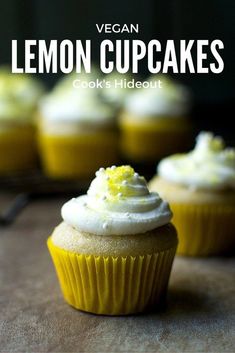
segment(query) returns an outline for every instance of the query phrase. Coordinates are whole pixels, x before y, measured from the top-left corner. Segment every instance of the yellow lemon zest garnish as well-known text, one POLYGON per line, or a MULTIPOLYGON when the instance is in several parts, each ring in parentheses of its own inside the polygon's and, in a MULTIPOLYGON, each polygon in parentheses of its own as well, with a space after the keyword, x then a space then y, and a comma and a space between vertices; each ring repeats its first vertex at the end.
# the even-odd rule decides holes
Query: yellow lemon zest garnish
POLYGON ((104 171, 107 178, 108 176, 107 185, 108 183, 109 194, 113 199, 117 199, 121 196, 126 197, 132 196, 132 193, 130 189, 124 184, 129 182, 134 176, 135 172, 133 168, 129 166, 122 166, 118 167, 112 168, 108 168, 104 171))

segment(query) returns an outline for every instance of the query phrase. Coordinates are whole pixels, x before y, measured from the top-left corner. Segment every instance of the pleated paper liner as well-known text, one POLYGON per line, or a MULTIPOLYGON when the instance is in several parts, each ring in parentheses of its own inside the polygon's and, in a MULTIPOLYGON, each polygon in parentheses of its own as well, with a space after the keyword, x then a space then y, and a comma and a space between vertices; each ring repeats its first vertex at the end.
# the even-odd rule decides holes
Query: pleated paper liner
POLYGON ((21 126, 23 127, 9 129, 5 131, 4 130, 0 132, 0 174, 2 175, 13 172, 17 171, 28 170, 37 165, 37 154, 35 140, 35 133, 33 127, 29 126, 21 126))
POLYGON ((143 123, 143 120, 139 121, 128 119, 128 114, 126 120, 124 115, 120 122, 122 132, 121 141, 121 146, 124 155, 137 161, 142 160, 156 160, 175 152, 175 148, 177 147, 178 151, 185 151, 190 144, 190 137, 191 126, 187 118, 177 118, 177 125, 172 123, 171 118, 160 117, 157 119, 152 119, 152 122, 148 120, 143 123))
POLYGON ((153 307, 160 306, 166 295, 167 288, 173 260, 176 252, 176 247, 157 253, 140 256, 119 256, 115 257, 111 256, 98 256, 78 254, 60 249, 53 244, 51 238, 49 238, 47 244, 54 263, 60 284, 65 300, 75 308, 92 313, 110 315, 122 315, 142 312, 153 307))
POLYGON ((108 131, 106 132, 101 132, 86 134, 61 136, 59 135, 49 135, 41 133, 38 137, 38 143, 43 167, 47 175, 54 178, 66 178, 91 177, 101 165, 103 167, 118 163, 118 134, 115 132, 108 131))
POLYGON ((173 223, 177 229, 179 240, 179 245, 176 252, 179 254, 191 256, 201 256, 222 254, 231 251, 231 249, 235 247, 235 205, 217 205, 213 204, 209 205, 201 205, 179 204, 169 203, 173 212, 173 223))

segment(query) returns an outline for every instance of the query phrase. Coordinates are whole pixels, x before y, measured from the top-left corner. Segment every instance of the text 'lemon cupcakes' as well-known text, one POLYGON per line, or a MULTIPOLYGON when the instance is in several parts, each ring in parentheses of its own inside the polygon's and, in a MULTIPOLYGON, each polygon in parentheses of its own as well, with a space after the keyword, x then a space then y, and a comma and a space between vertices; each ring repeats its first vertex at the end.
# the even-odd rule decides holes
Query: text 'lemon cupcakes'
POLYGON ((102 102, 96 89, 84 88, 74 88, 71 82, 67 81, 61 86, 59 85, 52 93, 41 102, 41 115, 39 121, 39 145, 42 164, 47 175, 53 178, 84 178, 92 176, 100 165, 107 166, 118 161, 118 134, 115 122, 115 113, 112 108, 102 102))
POLYGON ((78 309, 98 314, 117 315, 141 312, 161 305, 165 298, 170 273, 177 245, 177 235, 174 227, 169 223, 172 215, 167 203, 161 200, 157 193, 149 193, 145 179, 137 174, 130 166, 116 167, 115 166, 106 169, 102 168, 96 173, 96 177, 91 184, 87 194, 71 200, 62 207, 62 216, 64 220, 54 231, 48 241, 48 246, 54 263, 65 300, 71 305, 78 309))
POLYGON ((219 137, 215 137, 210 133, 202 133, 198 136, 196 146, 194 150, 187 154, 179 154, 163 159, 158 166, 158 174, 149 184, 150 190, 159 190, 159 194, 169 202, 174 215, 173 222, 177 229, 179 237, 179 242, 178 253, 185 255, 210 255, 223 253, 233 250, 235 243, 235 149, 229 148, 225 148, 223 140, 219 137))
POLYGON ((40 82, 28 75, 22 74, 12 74, 7 67, 0 69, 0 174, 10 174, 14 172, 23 171, 35 167, 37 161, 36 144, 36 129, 34 120, 37 108, 37 102, 42 95, 44 90, 40 82))
POLYGON ((126 99, 123 112, 120 117, 121 138, 122 137, 121 143, 123 154, 127 158, 135 162, 150 162, 155 161, 176 151, 181 152, 187 148, 192 134, 192 125, 188 116, 190 97, 188 90, 183 86, 174 82, 174 81, 163 75, 153 75, 147 80, 149 87, 136 90, 126 99))

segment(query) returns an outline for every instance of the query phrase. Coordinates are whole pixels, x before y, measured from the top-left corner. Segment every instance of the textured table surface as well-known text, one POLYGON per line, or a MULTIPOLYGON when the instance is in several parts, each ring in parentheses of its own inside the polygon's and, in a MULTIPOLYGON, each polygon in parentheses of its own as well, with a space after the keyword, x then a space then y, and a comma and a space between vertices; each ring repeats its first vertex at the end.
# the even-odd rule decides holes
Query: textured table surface
MULTIPOLYGON (((192 259, 177 257, 174 263, 172 275, 170 281, 168 297, 168 305, 165 312, 124 317, 113 317, 97 316, 80 312, 68 306, 63 300, 45 242, 52 229, 60 221, 60 208, 65 199, 59 198, 36 201, 30 204, 22 213, 13 225, 0 229, 0 352, 110 352, 214 352, 234 352, 235 348, 234 322, 235 300, 235 258, 224 258, 192 259)), ((10 199, 10 195, 0 195, 0 208, 10 199)))

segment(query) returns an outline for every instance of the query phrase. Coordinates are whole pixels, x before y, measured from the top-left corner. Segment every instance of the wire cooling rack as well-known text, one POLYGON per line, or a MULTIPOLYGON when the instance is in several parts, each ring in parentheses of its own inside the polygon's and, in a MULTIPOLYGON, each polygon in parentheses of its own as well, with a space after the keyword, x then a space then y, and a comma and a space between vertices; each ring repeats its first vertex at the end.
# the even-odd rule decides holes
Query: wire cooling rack
POLYGON ((14 222, 19 213, 32 201, 42 198, 48 198, 58 196, 77 196, 86 192, 87 189, 91 180, 86 179, 72 180, 53 180, 48 178, 39 170, 31 170, 26 173, 18 173, 13 175, 3 176, 0 177, 0 193, 9 192, 15 194, 15 198, 10 203, 3 206, 3 208, 0 212, 0 226, 6 226, 14 222))

